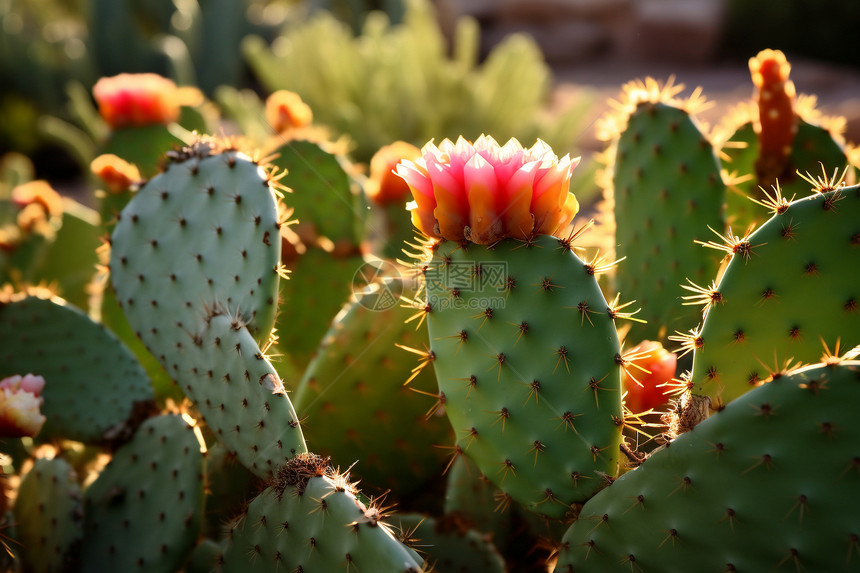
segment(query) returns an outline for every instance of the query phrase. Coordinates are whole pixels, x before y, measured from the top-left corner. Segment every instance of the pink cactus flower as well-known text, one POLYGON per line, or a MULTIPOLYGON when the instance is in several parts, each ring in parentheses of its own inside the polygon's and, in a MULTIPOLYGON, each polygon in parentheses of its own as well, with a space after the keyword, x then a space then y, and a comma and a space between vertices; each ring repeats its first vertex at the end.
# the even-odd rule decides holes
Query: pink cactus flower
POLYGON ((178 119, 183 96, 181 91, 173 81, 153 73, 129 74, 100 78, 93 88, 93 94, 98 104, 99 112, 107 123, 113 128, 159 124, 168 124, 178 119))
POLYGON ((401 161, 395 171, 409 184, 415 203, 412 212, 413 224, 427 236, 458 241, 467 240, 479 244, 491 244, 505 237, 524 239, 540 234, 554 235, 563 232, 578 211, 578 201, 569 191, 570 175, 581 159, 566 156, 559 159, 545 142, 539 140, 527 150, 514 138, 501 147, 491 136, 482 135, 473 144, 461 137, 455 144, 446 138, 438 147, 431 141, 421 151, 422 157, 414 161, 401 161))
POLYGON ((45 416, 41 414, 40 410, 43 400, 41 393, 45 383, 44 377, 28 374, 24 376, 16 375, 0 380, 0 437, 9 438, 16 438, 37 435, 46 421, 45 416))

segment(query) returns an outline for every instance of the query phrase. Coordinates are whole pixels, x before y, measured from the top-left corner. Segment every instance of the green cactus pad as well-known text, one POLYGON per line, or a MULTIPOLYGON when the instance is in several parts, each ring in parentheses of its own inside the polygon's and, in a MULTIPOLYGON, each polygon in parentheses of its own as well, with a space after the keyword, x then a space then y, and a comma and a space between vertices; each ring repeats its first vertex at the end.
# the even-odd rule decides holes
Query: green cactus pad
POLYGON ((24 476, 19 487, 14 509, 15 521, 17 525, 15 540, 19 542, 20 557, 26 570, 36 573, 47 573, 74 570, 77 564, 79 547, 83 533, 83 519, 81 490, 73 468, 62 458, 36 460, 31 470, 24 476))
POLYGON ((275 151, 280 155, 271 160, 274 166, 287 171, 281 182, 292 190, 285 198, 285 203, 294 210, 294 215, 301 225, 311 225, 315 234, 326 238, 337 244, 342 243, 357 247, 363 228, 364 214, 360 208, 360 196, 352 184, 344 159, 325 150, 319 143, 302 140, 290 140, 275 151))
MULTIPOLYGON (((241 317, 261 343, 267 339, 274 323, 278 277, 275 270, 280 261, 280 241, 277 203, 269 185, 269 178, 259 165, 237 151, 214 149, 211 142, 200 142, 196 146, 177 153, 175 162, 141 188, 123 211, 112 235, 110 264, 112 281, 119 301, 131 324, 157 357, 181 339, 187 339, 205 320, 208 309, 221 309, 241 317)), ((168 372, 172 373, 172 361, 161 360, 168 372)))
POLYGON ((269 337, 274 321, 280 254, 278 210, 266 173, 258 165, 235 151, 214 152, 205 142, 181 153, 180 161, 146 184, 126 207, 113 234, 111 258, 112 278, 118 299, 132 327, 178 385, 193 400, 221 441, 256 475, 266 476, 287 458, 306 449, 297 418, 278 376, 258 346, 269 337))
POLYGON ((164 154, 174 148, 183 145, 182 141, 171 133, 167 125, 157 124, 153 125, 130 127, 117 129, 111 132, 109 139, 101 152, 107 154, 113 154, 138 167, 143 177, 151 177, 157 173, 164 154))
POLYGON ((179 367, 176 372, 176 379, 186 393, 191 398, 218 438, 249 469, 258 476, 267 477, 289 458, 306 450, 303 434, 296 414, 277 373, 262 353, 248 331, 235 319, 225 315, 217 315, 210 318, 208 324, 194 341, 188 340, 176 357, 179 367))
POLYGON ((179 415, 162 415, 148 420, 142 425, 131 441, 118 450, 98 478, 85 492, 85 533, 81 556, 83 572, 125 571, 160 572, 177 570, 186 560, 197 540, 203 513, 204 487, 203 455, 193 429, 179 415))
POLYGON ((272 486, 263 491, 249 506, 247 511, 230 530, 228 543, 223 556, 222 571, 226 573, 242 572, 299 571, 306 573, 324 573, 360 571, 372 571, 376 573, 417 573, 424 570, 416 553, 401 543, 382 520, 378 509, 366 506, 356 498, 354 489, 343 476, 336 475, 323 458, 310 454, 296 457, 281 469, 272 486))
POLYGON ((821 358, 824 343, 833 352, 838 342, 843 350, 860 344, 860 282, 860 186, 823 193, 785 205, 767 222, 734 248, 735 252, 716 288, 717 295, 702 295, 709 300, 718 297, 718 301, 711 304, 698 335, 692 370, 693 393, 710 397, 714 407, 728 403, 784 367, 792 359, 794 364, 816 362, 821 358))
POLYGON ((32 373, 43 376, 45 380, 43 413, 47 420, 39 435, 40 441, 58 437, 91 443, 104 441, 116 437, 125 428, 134 426, 136 416, 153 401, 153 392, 146 374, 125 346, 110 332, 90 319, 81 311, 58 298, 42 298, 38 296, 13 295, 0 300, 0 378, 12 375, 32 373))
POLYGON ((56 240, 48 246, 38 274, 39 281, 57 285, 58 294, 81 309, 89 308, 92 282, 94 278, 98 261, 96 250, 101 245, 102 233, 98 212, 65 197, 62 225, 58 231, 56 240))
POLYGON ((264 485, 261 479, 249 470, 218 441, 208 446, 206 454, 206 471, 207 495, 206 512, 203 534, 218 539, 223 533, 224 525, 245 509, 248 502, 262 490, 264 485))
POLYGON ((630 116, 625 130, 615 143, 615 162, 612 168, 615 207, 617 258, 627 257, 625 262, 616 269, 615 287, 627 296, 636 299, 643 309, 639 317, 648 323, 633 323, 628 336, 634 340, 664 340, 675 331, 685 331, 695 326, 699 320, 696 310, 681 305, 681 297, 687 293, 680 287, 688 279, 700 282, 716 274, 720 257, 712 253, 703 252, 693 241, 710 239, 708 227, 722 231, 725 227, 723 211, 726 189, 720 174, 720 164, 709 141, 702 133, 697 123, 685 110, 670 104, 645 102, 640 104, 630 116))
POLYGON ((324 338, 316 356, 307 369, 293 397, 315 452, 331 456, 336 462, 344 465, 359 461, 352 473, 361 483, 391 491, 391 498, 404 501, 416 492, 427 488, 429 480, 442 474, 446 464, 445 451, 436 446, 449 444, 452 440, 450 425, 442 412, 434 410, 435 378, 431 367, 425 369, 406 385, 415 364, 414 355, 394 345, 423 349, 428 345, 426 329, 416 330, 415 322, 405 322, 416 313, 398 299, 404 288, 403 281, 398 279, 383 279, 370 285, 342 309, 324 338))
POLYGON ((498 511, 499 501, 495 495, 500 491, 480 471, 476 465, 467 456, 457 456, 446 473, 446 490, 444 504, 444 514, 456 516, 461 522, 468 524, 471 529, 490 535, 499 543, 503 543, 511 531, 511 513, 498 511))
POLYGON ((277 353, 284 355, 299 372, 303 371, 311 361, 332 320, 351 295, 352 282, 357 272, 365 262, 359 255, 339 257, 318 248, 310 248, 290 265, 290 279, 281 282, 280 293, 282 302, 279 308, 276 325, 277 343, 277 353))
MULTIPOLYGON (((778 180, 783 196, 802 198, 811 194, 810 185, 797 174, 819 174, 822 165, 841 170, 849 163, 844 148, 829 129, 800 120, 786 171, 778 180)), ((755 173, 755 162, 759 154, 758 138, 751 122, 743 123, 722 148, 720 154, 725 169, 737 177, 755 173)), ((759 188, 760 182, 753 176, 737 183, 727 196, 727 211, 729 224, 738 229, 746 229, 752 224, 762 224, 766 219, 766 212, 756 207, 750 198, 760 200, 766 198, 759 188)), ((765 191, 772 193, 771 185, 765 185, 765 191)))
POLYGON ((860 362, 835 366, 814 366, 754 389, 653 455, 641 467, 626 474, 583 506, 579 518, 564 536, 555 573, 628 571, 854 571, 860 566, 860 498, 856 494, 860 485, 860 425, 851 406, 860 400, 860 362))
POLYGON ((503 573, 507 571, 504 560, 493 543, 485 536, 467 527, 455 517, 434 518, 419 514, 396 514, 391 521, 398 526, 403 536, 407 538, 426 555, 426 562, 436 571, 453 573, 458 572, 503 573))
POLYGON ((207 538, 202 538, 189 556, 188 561, 183 569, 184 573, 210 573, 217 570, 219 560, 223 550, 223 544, 207 538))
POLYGON ((474 460, 482 472, 510 498, 534 511, 553 517, 564 517, 573 504, 583 502, 604 485, 604 476, 617 474, 621 429, 621 382, 619 360, 619 343, 612 314, 594 276, 595 268, 579 259, 555 237, 541 236, 528 243, 506 240, 490 248, 446 242, 437 247, 424 273, 430 311, 427 315, 433 363, 446 412, 458 439, 456 453, 461 451, 474 460))

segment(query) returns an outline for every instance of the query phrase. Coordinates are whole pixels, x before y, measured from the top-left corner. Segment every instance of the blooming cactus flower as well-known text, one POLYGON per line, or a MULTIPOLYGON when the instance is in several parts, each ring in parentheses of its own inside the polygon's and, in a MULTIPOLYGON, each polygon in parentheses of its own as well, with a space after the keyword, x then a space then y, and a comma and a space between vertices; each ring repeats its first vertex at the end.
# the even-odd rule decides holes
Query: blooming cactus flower
POLYGON ((405 204, 405 200, 410 194, 409 187, 404 179, 397 176, 395 170, 398 163, 403 160, 413 161, 421 157, 421 151, 415 146, 405 141, 397 141, 381 148, 371 157, 369 177, 366 187, 366 193, 371 200, 380 205, 397 204, 405 204))
POLYGON ((432 141, 422 148, 420 158, 414 161, 401 161, 395 171, 409 184, 415 203, 412 213, 413 224, 427 236, 459 241, 465 239, 480 244, 491 244, 505 237, 524 239, 540 234, 555 234, 562 231, 571 221, 578 210, 578 202, 569 189, 571 172, 579 164, 579 158, 557 157, 545 142, 539 140, 527 150, 514 138, 501 147, 492 137, 482 135, 473 144, 461 137, 455 144, 446 138, 438 147, 432 141))
POLYGON ((266 101, 265 108, 266 120, 278 134, 296 128, 306 127, 312 122, 313 116, 311 108, 304 102, 298 94, 285 90, 280 90, 271 94, 266 101))
POLYGON ((42 377, 30 374, 24 376, 16 375, 0 380, 0 437, 13 438, 37 435, 46 421, 45 416, 41 414, 40 409, 43 402, 41 392, 46 382, 42 377))
POLYGON ((116 76, 100 78, 93 88, 93 94, 98 104, 99 112, 107 123, 113 128, 159 124, 168 124, 178 119, 183 98, 183 93, 173 81, 153 73, 133 74, 124 73, 116 76))

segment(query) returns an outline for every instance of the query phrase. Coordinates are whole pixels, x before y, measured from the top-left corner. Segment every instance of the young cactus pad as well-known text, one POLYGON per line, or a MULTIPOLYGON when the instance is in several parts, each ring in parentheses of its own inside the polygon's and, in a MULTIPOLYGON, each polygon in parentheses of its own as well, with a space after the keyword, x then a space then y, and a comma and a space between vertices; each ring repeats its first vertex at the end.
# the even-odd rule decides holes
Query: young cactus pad
POLYGON ((77 562, 77 554, 83 533, 83 521, 81 488, 77 481, 77 477, 70 464, 61 458, 45 459, 36 459, 33 466, 24 477, 19 488, 14 508, 15 521, 17 525, 15 540, 20 543, 20 557, 27 571, 46 573, 68 570, 77 562))
POLYGON ((203 142, 178 154, 177 161, 143 187, 123 211, 113 234, 110 264, 116 295, 134 330, 177 383, 195 403, 219 439, 258 475, 265 476, 295 453, 306 450, 298 420, 278 376, 258 346, 269 337, 274 321, 280 259, 278 210, 270 177, 258 164, 232 149, 217 149, 210 142, 203 142))
POLYGON ((355 497, 356 492, 346 476, 337 473, 327 465, 327 460, 313 454, 304 454, 296 457, 280 469, 272 484, 250 503, 247 511, 230 530, 229 539, 222 561, 222 573, 286 571, 300 571, 306 573, 369 571, 376 573, 417 573, 424 571, 421 558, 412 550, 402 544, 383 521, 378 508, 366 506, 355 497))
POLYGON ((34 290, 31 294, 0 294, 0 379, 10 375, 32 373, 41 375, 45 379, 43 412, 47 420, 39 435, 39 440, 58 437, 91 443, 103 442, 116 437, 125 429, 133 429, 134 419, 153 402, 153 392, 146 374, 125 346, 109 331, 63 300, 34 290))
POLYGON ((748 237, 729 237, 725 244, 710 244, 731 253, 731 260, 715 289, 704 289, 693 297, 706 306, 706 316, 700 329, 691 334, 687 343, 695 348, 692 373, 693 393, 709 397, 714 407, 727 403, 791 364, 815 362, 819 359, 823 343, 830 347, 850 348, 860 343, 860 282, 860 186, 822 190, 811 197, 794 201, 776 200, 772 202, 773 217, 748 237))
POLYGON ((858 453, 860 429, 854 409, 845 406, 860 400, 860 363, 845 363, 839 366, 811 366, 751 391, 650 457, 642 466, 626 474, 586 503, 576 521, 563 538, 555 573, 628 571, 839 571, 856 570, 860 562, 857 537, 860 530, 860 459, 858 453))
POLYGON ((627 86, 625 92, 630 110, 625 127, 615 138, 610 153, 616 228, 617 258, 626 257, 626 263, 618 267, 615 278, 617 290, 635 297, 643 309, 641 316, 646 322, 633 323, 629 335, 636 340, 663 340, 675 330, 686 330, 695 326, 699 319, 695 310, 680 304, 686 278, 699 282, 715 274, 720 258, 713 253, 702 252, 693 241, 707 239, 709 227, 720 230, 724 228, 723 203, 727 192, 720 173, 720 164, 710 143, 688 110, 695 105, 671 98, 674 88, 670 85, 661 90, 649 84, 634 83, 627 86))
POLYGON ((203 460, 200 443, 192 428, 180 416, 171 414, 151 418, 142 425, 131 441, 118 450, 94 483, 85 492, 85 524, 81 560, 83 572, 125 571, 152 572, 175 571, 182 565, 196 543, 202 518, 204 497, 203 460))

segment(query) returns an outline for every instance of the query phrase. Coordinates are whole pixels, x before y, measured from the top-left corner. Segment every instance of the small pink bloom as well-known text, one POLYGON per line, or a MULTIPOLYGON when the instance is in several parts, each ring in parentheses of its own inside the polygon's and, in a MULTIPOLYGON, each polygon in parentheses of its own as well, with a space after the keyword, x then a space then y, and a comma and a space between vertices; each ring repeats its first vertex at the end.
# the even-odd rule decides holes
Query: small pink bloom
POLYGON ((180 113, 180 106, 184 97, 182 92, 173 81, 153 73, 133 74, 125 74, 99 79, 93 88, 93 94, 98 104, 99 112, 107 123, 113 128, 159 124, 167 124, 177 120, 180 113))
POLYGON ((41 392, 46 382, 42 377, 28 374, 24 376, 16 375, 0 380, 0 437, 13 438, 37 435, 46 421, 45 416, 41 414, 40 409, 43 402, 41 392))
POLYGON ((396 172, 409 186, 415 201, 412 217, 417 228, 428 236, 460 241, 466 239, 479 244, 491 244, 505 237, 524 239, 537 234, 556 234, 567 226, 578 211, 578 203, 569 190, 571 172, 579 164, 579 158, 572 159, 567 156, 559 159, 545 143, 539 140, 528 150, 513 138, 502 147, 491 137, 483 135, 473 144, 460 137, 456 143, 446 139, 438 147, 431 141, 421 151, 421 157, 413 161, 404 160, 396 166, 396 172))

